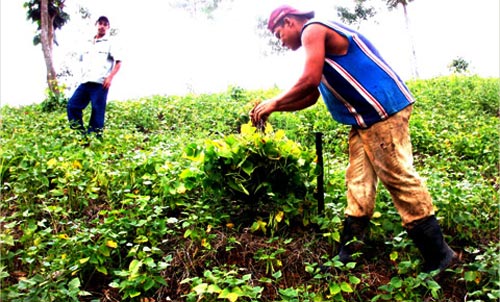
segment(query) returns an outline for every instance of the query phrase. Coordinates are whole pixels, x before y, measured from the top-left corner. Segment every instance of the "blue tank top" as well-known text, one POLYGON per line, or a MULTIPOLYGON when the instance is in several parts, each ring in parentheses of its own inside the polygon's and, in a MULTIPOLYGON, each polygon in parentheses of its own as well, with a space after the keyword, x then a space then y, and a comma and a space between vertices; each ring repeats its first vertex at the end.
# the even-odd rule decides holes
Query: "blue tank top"
POLYGON ((414 99, 406 85, 384 60, 376 49, 364 36, 340 23, 315 19, 311 19, 304 25, 303 29, 312 24, 321 24, 348 38, 349 44, 347 55, 336 55, 326 54, 322 80, 319 87, 322 97, 329 111, 334 119, 343 124, 352 125, 359 128, 366 128, 395 114, 414 102, 414 99))

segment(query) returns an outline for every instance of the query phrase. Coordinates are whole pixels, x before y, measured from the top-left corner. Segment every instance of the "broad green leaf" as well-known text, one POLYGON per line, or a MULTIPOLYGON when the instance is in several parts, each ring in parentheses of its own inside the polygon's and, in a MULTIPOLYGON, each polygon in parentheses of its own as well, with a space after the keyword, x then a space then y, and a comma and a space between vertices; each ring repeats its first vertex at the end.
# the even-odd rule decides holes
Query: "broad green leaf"
POLYGON ((144 291, 148 291, 149 290, 155 285, 155 281, 153 279, 149 278, 148 278, 144 284, 143 287, 144 291))
POLYGON ((149 257, 148 257, 143 260, 145 265, 146 265, 151 268, 157 267, 156 266, 156 264, 153 258, 149 257))
POLYGON ((337 242, 340 242, 340 233, 338 231, 334 231, 332 234, 332 238, 337 242))
POLYGON ((98 266, 97 265, 96 270, 99 272, 105 275, 109 274, 108 273, 107 269, 105 268, 107 267, 102 266, 98 266))
POLYGON ((11 235, 0 234, 0 242, 1 244, 5 244, 10 246, 14 246, 14 237, 11 235))
POLYGON ((283 139, 285 136, 285 131, 281 129, 277 131, 276 132, 274 136, 275 140, 279 141, 283 139))
POLYGON ((51 168, 57 165, 58 161, 54 158, 51 158, 47 163, 48 167, 51 168))
POLYGON ((137 296, 141 295, 141 292, 140 291, 132 290, 132 291, 128 293, 131 298, 137 297, 137 296))
POLYGON ((441 286, 437 282, 433 280, 429 280, 427 283, 428 288, 432 290, 432 291, 436 291, 441 289, 441 286))
POLYGON ((239 192, 241 192, 247 195, 250 195, 246 188, 240 182, 236 183, 232 180, 229 180, 228 185, 233 189, 239 192))
POLYGON ((207 293, 220 293, 222 290, 218 285, 214 284, 210 284, 206 290, 207 293))
POLYGON ((336 283, 331 283, 329 286, 329 288, 330 294, 334 296, 340 293, 341 291, 341 287, 336 283))
POLYGON ((362 280, 357 277, 353 275, 350 275, 349 278, 349 282, 352 284, 356 285, 360 283, 361 281, 362 280))
POLYGON ((82 165, 79 161, 75 160, 76 161, 73 161, 72 165, 74 169, 82 169, 82 165))
POLYGON ((255 168, 254 164, 250 161, 249 160, 245 160, 241 166, 243 171, 248 175, 251 175, 255 169, 255 168))
POLYGON ((390 285, 395 288, 401 288, 403 284, 403 281, 398 277, 393 277, 390 282, 390 285))
POLYGON ((232 302, 236 301, 239 297, 239 296, 236 292, 229 290, 231 289, 226 288, 219 294, 218 298, 221 299, 227 299, 231 302, 232 302))
POLYGON ((179 176, 180 178, 184 179, 192 177, 196 177, 197 176, 197 172, 191 168, 187 168, 182 171, 179 176))
POLYGON ((134 240, 134 243, 144 243, 149 241, 149 240, 146 236, 142 235, 137 236, 134 240))
POLYGON ((394 251, 390 253, 390 260, 392 261, 396 261, 398 258, 398 252, 396 251, 394 251))
POLYGON ((259 230, 260 226, 258 222, 254 222, 251 227, 250 230, 252 232, 257 232, 255 231, 259 230))
POLYGON ((276 278, 276 280, 282 277, 282 272, 279 270, 272 275, 275 280, 276 278))
POLYGON ((133 259, 130 263, 129 265, 130 279, 133 279, 138 276, 138 273, 143 264, 143 263, 141 260, 133 259))
POLYGON ((346 282, 342 282, 341 285, 341 290, 344 292, 349 293, 353 292, 353 290, 351 286, 346 282))
POLYGON ((103 245, 102 245, 99 247, 99 251, 103 256, 108 257, 110 256, 110 250, 107 246, 103 245))
POLYGON ((199 296, 206 292, 207 288, 208 288, 208 284, 206 283, 202 283, 192 288, 192 292, 193 291, 199 296))
POLYGON ((107 242, 106 240, 106 246, 110 248, 114 248, 113 249, 117 247, 118 246, 117 242, 116 242, 112 240, 108 240, 107 242))
POLYGON ((469 282, 474 281, 476 278, 476 272, 474 271, 466 271, 464 274, 464 279, 469 282))
POLYGON ((278 211, 280 212, 276 213, 275 217, 275 221, 279 222, 277 223, 281 222, 284 216, 284 212, 282 211, 278 211))
POLYGON ((241 133, 243 136, 250 135, 256 132, 256 128, 252 126, 251 122, 249 122, 247 123, 242 125, 241 128, 241 133))
POLYGON ((70 290, 73 289, 79 289, 81 285, 79 278, 73 278, 68 284, 68 286, 70 290))

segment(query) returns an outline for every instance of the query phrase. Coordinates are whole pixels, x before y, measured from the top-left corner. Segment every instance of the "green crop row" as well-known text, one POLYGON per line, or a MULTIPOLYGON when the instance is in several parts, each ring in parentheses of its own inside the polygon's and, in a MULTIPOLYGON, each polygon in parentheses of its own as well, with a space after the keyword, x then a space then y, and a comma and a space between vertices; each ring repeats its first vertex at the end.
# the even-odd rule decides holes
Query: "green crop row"
POLYGON ((436 282, 435 276, 419 272, 420 257, 407 237, 388 193, 381 187, 366 249, 358 263, 342 264, 336 257, 346 199, 344 179, 347 162, 347 127, 333 122, 323 102, 300 112, 273 114, 264 133, 249 125, 248 113, 255 103, 278 94, 278 89, 250 92, 235 86, 219 94, 161 96, 109 103, 103 141, 78 135, 69 129, 65 111, 45 112, 41 105, 1 108, 0 163, 1 194, 0 213, 0 276, 2 301, 288 301, 417 301, 494 300, 500 298, 498 227, 500 223, 498 202, 499 178, 499 79, 451 76, 407 83, 417 100, 411 120, 412 139, 417 170, 427 181, 440 222, 451 245, 462 257, 462 264, 448 271, 448 280, 436 282), (315 151, 316 132, 323 133, 325 210, 319 214, 317 201, 319 168, 315 151))

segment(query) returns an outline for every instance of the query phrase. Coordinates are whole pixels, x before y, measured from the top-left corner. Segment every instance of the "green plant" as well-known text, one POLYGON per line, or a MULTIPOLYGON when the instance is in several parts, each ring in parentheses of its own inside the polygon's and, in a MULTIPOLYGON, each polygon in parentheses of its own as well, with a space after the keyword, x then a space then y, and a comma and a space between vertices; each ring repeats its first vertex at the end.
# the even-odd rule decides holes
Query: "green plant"
POLYGON ((152 290, 155 290, 162 285, 166 286, 167 284, 165 280, 160 276, 160 272, 167 268, 172 259, 170 255, 161 260, 156 262, 154 258, 149 256, 149 254, 158 254, 158 250, 143 247, 141 251, 139 251, 139 259, 134 259, 128 264, 128 269, 113 272, 119 278, 110 283, 110 287, 119 289, 123 294, 123 299, 134 298, 147 295, 148 292, 152 294, 152 290))
POLYGON ((40 102, 40 107, 43 112, 52 112, 58 110, 65 109, 67 105, 68 101, 68 100, 64 93, 66 86, 63 84, 56 87, 54 88, 57 89, 58 93, 56 93, 49 88, 46 89, 46 94, 47 96, 45 100, 41 103, 40 102))
POLYGON ((320 282, 325 284, 325 288, 321 292, 328 301, 349 301, 353 299, 357 296, 359 297, 359 292, 362 291, 358 289, 362 283, 362 280, 356 276, 350 273, 356 266, 356 262, 350 262, 345 264, 339 261, 337 256, 332 259, 327 259, 321 266, 316 263, 306 265, 305 271, 312 275, 315 282, 320 282))
POLYGON ((275 267, 281 267, 283 262, 279 259, 279 255, 285 252, 286 250, 282 248, 279 248, 274 250, 269 251, 261 249, 257 251, 254 257, 255 261, 262 261, 265 263, 266 271, 265 269, 266 274, 272 273, 271 274, 275 273, 275 267))
POLYGON ((411 276, 406 277, 406 278, 398 276, 392 278, 387 284, 383 285, 378 288, 382 293, 375 295, 370 301, 377 301, 381 300, 390 301, 419 301, 424 299, 429 294, 434 299, 439 299, 441 296, 441 286, 427 274, 421 273, 415 277, 411 276))
POLYGON ((468 252, 475 254, 474 261, 466 265, 467 270, 462 269, 458 272, 464 276, 460 279, 466 282, 465 283, 470 293, 468 296, 472 299, 469 301, 481 301, 488 300, 492 301, 500 299, 500 272, 498 268, 500 267, 500 244, 497 242, 490 242, 484 252, 480 254, 478 249, 467 249, 468 252))
MULTIPOLYGON (((203 187, 204 203, 212 206, 215 211, 229 214, 234 219, 255 218, 271 216, 269 225, 277 228, 276 224, 283 220, 288 223, 299 216, 307 220, 316 209, 311 206, 315 203, 311 198, 314 188, 314 184, 310 177, 314 175, 315 166, 313 162, 314 154, 307 149, 285 138, 283 131, 272 132, 271 128, 266 129, 266 134, 257 132, 249 123, 242 126, 240 135, 230 135, 218 140, 205 140, 205 148, 193 143, 185 149, 185 157, 191 160, 193 164, 180 175, 188 189, 193 191, 203 187)), ((262 223, 253 230, 266 230, 262 223)))
POLYGON ((453 59, 451 63, 448 66, 449 70, 455 73, 464 73, 468 71, 469 63, 462 57, 458 57, 454 59, 453 59))
POLYGON ((219 299, 223 299, 231 302, 240 301, 256 301, 261 297, 262 287, 258 286, 251 286, 251 274, 240 275, 237 269, 232 268, 229 269, 216 267, 211 270, 205 270, 202 277, 189 278, 182 281, 182 284, 189 284, 191 289, 189 293, 185 296, 187 301, 215 301, 219 299))
POLYGON ((148 98, 108 103, 106 134, 103 141, 91 139, 83 145, 80 137, 70 130, 65 111, 42 112, 40 106, 0 107, 0 158, 0 299, 7 301, 53 301, 102 300, 131 301, 154 299, 221 301, 236 298, 240 301, 368 301, 379 295, 378 299, 482 301, 498 299, 498 226, 500 222, 498 195, 499 134, 498 129, 499 79, 454 76, 412 81, 408 84, 417 101, 410 121, 415 155, 415 166, 428 185, 439 221, 451 247, 462 255, 463 262, 446 272, 447 279, 439 281, 440 290, 432 281, 433 275, 418 275, 421 265, 420 256, 406 235, 389 193, 380 185, 368 240, 356 263, 344 265, 336 260, 346 201, 345 168, 348 163, 347 138, 350 128, 333 122, 324 104, 320 102, 306 110, 272 115, 267 133, 257 132, 247 124, 249 111, 256 100, 267 99, 279 93, 277 89, 253 91, 230 88, 222 93, 148 98), (314 132, 323 132, 325 209, 321 216, 316 209, 316 169, 314 149, 314 132), (222 290, 218 293, 207 293, 216 287, 222 290), (226 298, 217 298, 223 291, 226 298))

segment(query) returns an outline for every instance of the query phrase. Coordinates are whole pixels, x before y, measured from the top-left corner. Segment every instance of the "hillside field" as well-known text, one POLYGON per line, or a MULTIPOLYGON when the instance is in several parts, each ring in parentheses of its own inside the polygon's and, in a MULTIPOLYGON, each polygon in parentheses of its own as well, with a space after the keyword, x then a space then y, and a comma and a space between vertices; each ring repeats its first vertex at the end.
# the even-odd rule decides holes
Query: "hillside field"
MULTIPOLYGON (((460 256, 460 262, 440 275, 421 273, 422 258, 406 233, 387 191, 380 185, 375 214, 371 221, 369 238, 356 261, 345 265, 338 261, 337 255, 346 199, 344 177, 347 164, 347 135, 350 129, 333 121, 322 101, 304 111, 272 114, 264 133, 249 125, 248 113, 255 103, 278 94, 280 90, 250 91, 235 86, 216 94, 150 97, 120 102, 109 101, 103 140, 82 136, 69 129, 64 107, 49 110, 42 104, 15 108, 1 107, 0 164, 0 263, 1 301, 141 301, 231 301, 498 301, 500 297, 500 255, 499 230, 500 82, 498 78, 454 75, 430 79, 409 81, 408 85, 417 100, 410 120, 415 166, 428 185, 439 221, 448 243, 460 256), (321 132, 324 169, 320 167, 316 151, 316 135, 321 132), (321 172, 325 178, 322 188, 317 185, 321 172), (318 197, 324 198, 324 210, 318 206, 318 197)), ((85 121, 89 117, 90 107, 85 110, 85 121)))

